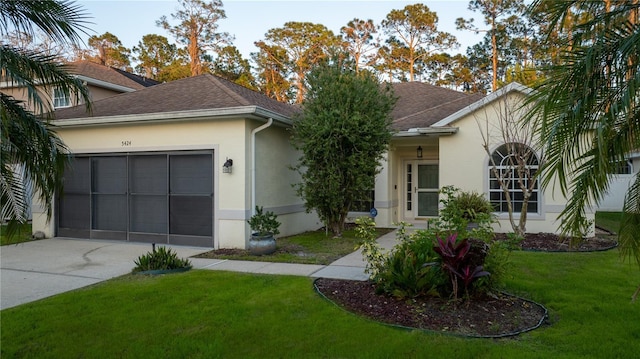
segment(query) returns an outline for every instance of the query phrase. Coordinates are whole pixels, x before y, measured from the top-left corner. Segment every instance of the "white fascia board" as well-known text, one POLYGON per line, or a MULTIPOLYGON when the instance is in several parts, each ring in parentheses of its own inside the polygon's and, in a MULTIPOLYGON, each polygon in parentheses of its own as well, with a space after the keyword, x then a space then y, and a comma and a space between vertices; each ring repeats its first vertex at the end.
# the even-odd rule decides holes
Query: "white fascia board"
POLYGON ((119 85, 104 81, 96 79, 82 75, 75 75, 75 77, 89 84, 100 87, 116 91, 123 92, 132 92, 137 90, 132 88, 119 85))
POLYGON ((394 134, 393 137, 415 137, 429 135, 434 135, 438 136, 447 135, 452 135, 458 132, 458 127, 444 127, 438 128, 428 127, 426 128, 413 128, 406 131, 400 131, 394 134))
MULTIPOLYGON (((85 76, 81 75, 72 75, 75 77, 88 84, 120 92, 132 92, 136 91, 136 89, 111 83, 85 76)), ((21 85, 7 81, 2 81, 4 82, 0 82, 0 88, 10 88, 25 87, 21 85)), ((34 83, 37 85, 43 85, 41 80, 37 79, 34 83)))
POLYGON ((433 124, 432 127, 440 127, 447 126, 465 116, 481 108, 486 106, 492 102, 497 100, 501 97, 513 91, 516 91, 527 95, 531 94, 533 90, 516 82, 512 82, 506 86, 501 88, 494 92, 460 110, 433 124))
POLYGON ((181 111, 141 114, 136 114, 117 116, 90 117, 54 120, 50 123, 57 127, 76 127, 106 125, 119 124, 131 124, 157 122, 182 121, 212 118, 231 118, 254 117, 266 120, 270 117, 286 126, 291 126, 291 120, 275 113, 256 106, 244 106, 219 109, 210 109, 181 111))

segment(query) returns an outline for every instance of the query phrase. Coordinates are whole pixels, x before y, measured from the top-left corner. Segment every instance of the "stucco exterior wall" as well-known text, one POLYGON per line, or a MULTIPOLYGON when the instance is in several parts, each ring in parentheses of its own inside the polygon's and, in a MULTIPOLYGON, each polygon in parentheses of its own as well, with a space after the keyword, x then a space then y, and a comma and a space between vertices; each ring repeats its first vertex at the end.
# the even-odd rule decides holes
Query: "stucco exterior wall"
MULTIPOLYGON (((87 85, 90 95, 92 101, 96 101, 102 99, 114 96, 120 94, 121 92, 116 91, 103 88, 92 85, 87 85)), ((72 98, 72 102, 74 102, 74 106, 76 101, 75 102, 72 98)))
MULTIPOLYGON (((322 224, 315 213, 307 214, 304 205, 304 201, 296 195, 295 189, 291 185, 300 181, 300 175, 289 168, 296 164, 300 155, 290 144, 290 133, 289 129, 276 125, 272 126, 256 134, 256 205, 263 206, 265 210, 271 211, 278 215, 278 220, 281 224, 279 236, 287 236, 302 232, 319 228, 322 224)), ((248 129, 249 134, 255 128, 264 123, 252 121, 248 129)), ((250 200, 246 207, 251 209, 250 200)), ((246 153, 250 158, 250 152, 246 153)))
MULTIPOLYGON (((440 186, 452 185, 466 191, 474 191, 488 195, 489 156, 483 147, 483 132, 488 140, 490 153, 505 142, 498 124, 506 106, 513 108, 519 107, 523 98, 522 93, 512 92, 507 95, 507 102, 500 99, 489 104, 463 117, 450 125, 459 129, 455 135, 440 137, 440 150, 439 154, 440 172, 440 186)), ((538 213, 529 213, 526 226, 528 232, 557 232, 560 224, 556 219, 565 207, 566 199, 562 194, 558 186, 553 182, 545 189, 540 197, 538 213)), ((498 216, 499 223, 494 229, 498 232, 511 232, 512 228, 506 213, 498 216)), ((593 220, 593 213, 589 213, 587 220, 593 220)), ((593 227, 588 235, 593 235, 593 227)))
MULTIPOLYGON (((23 101, 27 105, 26 108, 31 111, 37 114, 40 111, 36 111, 36 106, 28 102, 28 94, 26 88, 22 87, 1 87, 3 93, 9 96, 13 96, 16 100, 23 101)), ((44 101, 43 106, 43 111, 46 112, 50 110, 50 106, 52 106, 52 94, 48 93, 44 91, 44 87, 38 87, 38 93, 42 100, 44 101)))
POLYGON ((615 175, 611 180, 609 189, 607 193, 598 205, 597 211, 610 211, 615 212, 622 211, 626 194, 629 188, 634 182, 637 174, 640 169, 640 157, 635 157, 631 159, 632 167, 632 174, 625 174, 615 175))
MULTIPOLYGON (((191 150, 214 150, 214 220, 214 242, 217 247, 228 248, 244 248, 245 239, 249 234, 244 222, 247 215, 245 183, 246 173, 244 166, 234 166, 234 171, 232 175, 221 176, 222 159, 227 157, 239 159, 243 164, 246 151, 244 121, 216 120, 217 121, 178 122, 174 123, 97 126, 69 128, 58 128, 57 132, 73 153, 80 154, 103 153, 113 153, 191 150)), ((39 229, 48 234, 54 231, 53 221, 41 230, 42 224, 34 219, 34 231, 39 229)))
MULTIPOLYGON (((123 124, 103 126, 71 127, 58 128, 57 132, 74 154, 156 152, 190 150, 214 150, 214 238, 215 248, 245 248, 251 233, 246 221, 251 215, 251 131, 265 122, 236 119, 216 120, 205 120, 139 124, 123 124), (232 173, 222 173, 222 166, 228 157, 233 160, 232 173)), ((278 220, 282 223, 280 237, 318 228, 321 226, 315 214, 306 214, 302 201, 291 186, 298 178, 297 174, 288 167, 294 164, 298 157, 289 144, 289 132, 283 127, 273 126, 256 134, 256 204, 279 215, 278 220)), ((41 230, 49 237, 55 235, 55 221, 46 224, 38 206, 34 206, 34 231, 41 230)))
MULTIPOLYGON (((121 94, 121 92, 103 88, 92 85, 88 85, 87 87, 92 101, 95 101, 121 94)), ((2 87, 2 92, 18 100, 27 102, 28 98, 28 94, 25 87, 2 87)), ((53 90, 47 91, 44 86, 38 86, 38 92, 45 103, 45 111, 49 111, 51 109, 53 101, 52 97, 53 95, 53 90)), ((77 105, 83 101, 73 96, 71 96, 71 106, 77 105)), ((29 104, 28 109, 32 111, 36 109, 33 104, 29 104)))

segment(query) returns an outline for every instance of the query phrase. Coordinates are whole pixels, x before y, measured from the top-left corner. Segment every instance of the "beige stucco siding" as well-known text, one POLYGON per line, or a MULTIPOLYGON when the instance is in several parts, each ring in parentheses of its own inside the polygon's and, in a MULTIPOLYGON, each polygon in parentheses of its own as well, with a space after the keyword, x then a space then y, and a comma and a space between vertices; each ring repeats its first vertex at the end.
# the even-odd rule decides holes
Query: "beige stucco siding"
MULTIPOLYGON (((72 152, 78 154, 194 150, 214 150, 214 224, 214 243, 220 248, 244 248, 249 231, 245 224, 247 212, 246 183, 247 173, 244 165, 234 166, 232 175, 221 175, 222 158, 235 158, 240 163, 244 163, 247 149, 244 121, 216 120, 214 121, 202 121, 144 124, 99 126, 67 128, 58 128, 57 132, 72 152)), ((50 224, 46 232, 51 233, 53 224, 50 224)))
MULTIPOLYGON (((491 152, 504 143, 498 123, 506 105, 519 107, 524 96, 513 92, 508 95, 508 102, 497 100, 463 117, 450 125, 458 128, 458 133, 452 136, 445 136, 440 138, 440 185, 452 185, 466 191, 475 191, 481 193, 488 194, 488 185, 489 157, 482 145, 486 142, 483 138, 488 138, 489 148, 491 152)), ((528 232, 557 232, 559 224, 557 220, 560 212, 565 208, 566 200, 555 181, 543 191, 539 204, 539 213, 529 213, 526 227, 528 232)), ((512 229, 506 214, 500 214, 499 223, 495 228, 497 232, 510 232, 512 229)), ((589 219, 593 219, 593 213, 589 213, 589 219)))
MULTIPOLYGON (((280 236, 286 236, 321 227, 322 225, 315 214, 306 214, 303 200, 297 196, 292 184, 300 182, 300 175, 289 167, 296 165, 301 153, 294 150, 290 144, 290 129, 276 125, 272 126, 256 133, 256 206, 263 206, 265 210, 270 210, 278 215, 278 221, 282 223, 280 230, 280 236)), ((263 122, 250 122, 249 133, 263 122)), ((246 208, 250 208, 249 202, 246 208)))
MULTIPOLYGON (((95 101, 121 94, 121 92, 107 89, 92 85, 88 85, 87 88, 89 92, 91 100, 95 101)), ((2 92, 18 100, 28 102, 28 94, 25 87, 2 87, 2 92)), ((38 91, 39 95, 44 102, 44 112, 50 111, 53 105, 53 90, 51 89, 47 90, 44 86, 38 86, 38 91)), ((72 106, 82 103, 82 100, 75 97, 76 96, 71 96, 70 100, 72 106)), ((32 111, 33 111, 37 108, 31 102, 27 108, 32 111)), ((37 114, 40 111, 36 111, 37 114)))
POLYGON ((90 95, 91 101, 95 101, 114 96, 120 94, 121 92, 103 88, 104 87, 100 87, 92 85, 87 85, 90 95))
MULTIPOLYGON (((143 124, 137 123, 79 127, 61 127, 56 131, 74 154, 156 152, 191 150, 214 150, 214 246, 221 248, 245 248, 251 232, 246 221, 251 215, 251 180, 252 164, 251 131, 265 122, 239 119, 202 119, 191 121, 181 121, 143 124), (232 173, 222 173, 222 166, 227 159, 233 159, 232 173)), ((298 181, 299 175, 288 168, 297 162, 298 155, 289 145, 289 131, 285 128, 275 125, 256 134, 256 204, 279 215, 281 236, 290 235, 322 226, 315 215, 306 214, 302 200, 297 197, 291 184, 298 181)), ((43 230, 48 237, 54 235, 55 229, 54 223, 45 224, 43 218, 37 210, 34 214, 34 230, 43 230)))

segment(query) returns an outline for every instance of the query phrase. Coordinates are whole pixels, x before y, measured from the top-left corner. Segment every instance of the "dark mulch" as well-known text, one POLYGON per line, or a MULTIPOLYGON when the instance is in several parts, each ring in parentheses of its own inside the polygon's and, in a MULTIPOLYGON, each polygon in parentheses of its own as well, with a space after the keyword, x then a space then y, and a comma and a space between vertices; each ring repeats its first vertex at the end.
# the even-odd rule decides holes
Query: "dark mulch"
MULTIPOLYGON (((514 335, 539 327, 546 318, 546 310, 541 305, 516 297, 500 293, 496 297, 486 296, 458 302, 444 298, 425 297, 409 299, 400 299, 375 292, 375 286, 370 282, 352 281, 321 278, 315 281, 316 290, 324 296, 344 309, 382 323, 406 327, 477 337, 500 337, 514 335)), ((550 251, 597 251, 613 248, 617 245, 616 241, 607 235, 586 239, 577 244, 572 245, 569 241, 549 233, 527 234, 527 237, 519 244, 523 250, 550 251)))
POLYGON ((315 281, 316 289, 325 297, 348 311, 358 314, 373 320, 391 325, 478 337, 500 337, 518 334, 538 327, 546 317, 546 309, 535 303, 504 294, 499 294, 495 297, 487 296, 466 301, 454 301, 440 298, 424 297, 401 299, 382 294, 376 294, 374 284, 367 282, 320 278, 315 281))
MULTIPOLYGON (((609 234, 599 231, 597 237, 585 238, 579 241, 572 241, 571 238, 564 238, 552 233, 532 233, 526 234, 524 239, 520 243, 521 249, 535 251, 560 252, 577 252, 600 251, 614 248, 618 245, 615 237, 609 234)), ((496 239, 507 239, 506 234, 496 234, 496 239)))

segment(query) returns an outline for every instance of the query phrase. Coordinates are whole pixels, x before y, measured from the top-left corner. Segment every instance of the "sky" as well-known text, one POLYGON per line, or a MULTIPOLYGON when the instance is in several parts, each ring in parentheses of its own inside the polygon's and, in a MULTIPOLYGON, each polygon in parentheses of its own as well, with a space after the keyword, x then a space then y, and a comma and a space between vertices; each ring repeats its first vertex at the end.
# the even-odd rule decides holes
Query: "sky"
MULTIPOLYGON (((282 27, 288 21, 321 23, 338 35, 340 28, 356 17, 364 20, 371 19, 378 25, 392 9, 401 9, 410 4, 418 3, 420 1, 384 1, 380 0, 368 1, 361 0, 351 1, 289 0, 222 0, 227 17, 219 22, 219 31, 229 33, 235 37, 233 44, 238 48, 245 58, 250 59, 250 53, 258 51, 253 42, 264 39, 265 34, 269 29, 282 27)), ((92 30, 85 39, 92 35, 101 35, 108 31, 118 37, 124 46, 131 49, 147 34, 159 34, 167 37, 171 43, 175 40, 163 29, 155 25, 160 16, 166 15, 172 25, 170 14, 178 10, 178 2, 174 0, 76 0, 77 4, 81 5, 91 17, 88 27, 92 30)), ((455 19, 459 17, 476 17, 476 23, 482 23, 480 15, 467 10, 468 1, 458 0, 421 1, 439 16, 438 30, 452 33, 462 45, 455 53, 465 53, 467 47, 478 43, 482 38, 482 34, 478 35, 468 31, 456 31, 455 26, 455 19)))

